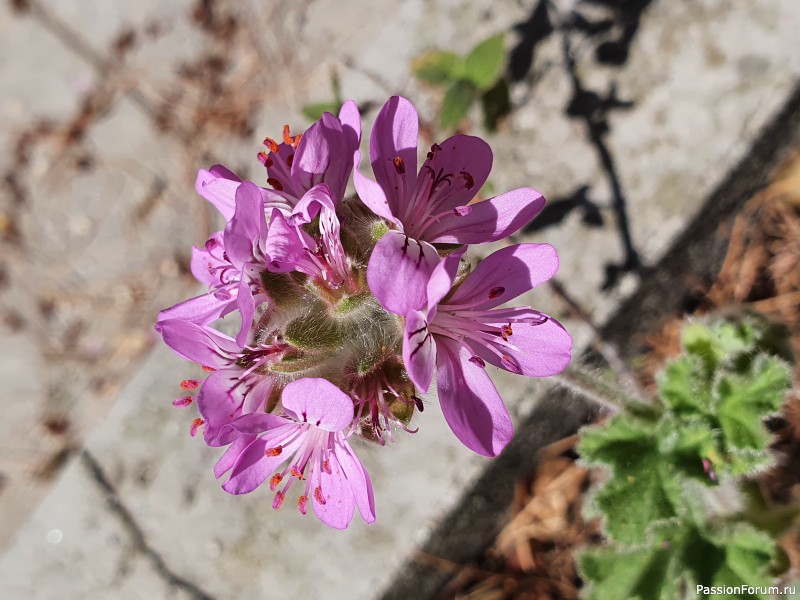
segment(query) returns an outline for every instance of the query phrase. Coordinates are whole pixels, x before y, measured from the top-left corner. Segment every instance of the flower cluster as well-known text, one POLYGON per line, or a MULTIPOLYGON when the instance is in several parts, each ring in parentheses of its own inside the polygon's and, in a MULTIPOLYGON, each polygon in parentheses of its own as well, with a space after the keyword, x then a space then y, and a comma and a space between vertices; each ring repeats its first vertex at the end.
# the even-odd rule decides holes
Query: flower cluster
MULTIPOLYGON (((485 141, 459 134, 431 147, 421 168, 417 169, 418 114, 408 100, 393 96, 378 114, 371 134, 369 154, 374 180, 359 171, 361 124, 356 104, 348 100, 337 117, 328 113, 301 135, 293 136, 285 126, 281 143, 268 138, 259 159, 266 169, 267 188, 243 180, 221 165, 199 173, 195 189, 225 217, 226 226, 193 251, 190 270, 209 291, 161 312, 155 328, 168 346, 209 373, 204 380, 183 380, 181 387, 195 394, 200 416, 192 424, 192 436, 202 429, 206 444, 227 449, 215 467, 216 477, 228 476, 222 488, 233 494, 249 493, 267 481, 278 509, 295 480, 302 481, 297 507, 305 515, 310 504, 317 517, 332 527, 347 528, 357 506, 364 521, 374 522, 375 510, 371 480, 348 441, 353 435, 384 445, 399 430, 410 431, 410 421, 435 380, 442 411, 454 434, 470 449, 485 456, 497 456, 513 435, 508 413, 486 370, 486 363, 521 375, 540 377, 559 373, 570 360, 571 338, 556 320, 531 308, 501 306, 553 276, 559 264, 555 250, 547 244, 520 244, 497 251, 477 265, 463 257, 468 245, 500 240, 524 226, 543 208, 544 198, 527 187, 476 203, 475 199, 491 169, 492 153, 485 141), (234 338, 211 326, 237 310, 242 321, 234 338), (344 196, 352 173, 356 196, 344 196)), ((187 394, 173 402, 177 406, 189 406, 195 396, 187 394)))

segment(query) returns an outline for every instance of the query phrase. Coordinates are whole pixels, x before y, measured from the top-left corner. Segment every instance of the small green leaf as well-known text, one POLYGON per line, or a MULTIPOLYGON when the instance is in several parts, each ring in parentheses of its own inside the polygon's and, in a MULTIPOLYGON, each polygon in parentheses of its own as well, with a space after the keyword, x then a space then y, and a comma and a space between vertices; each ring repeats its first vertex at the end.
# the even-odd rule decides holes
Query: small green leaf
POLYGON ((412 62, 411 67, 413 73, 417 79, 423 82, 436 85, 443 85, 447 83, 455 81, 460 77, 464 67, 464 63, 463 59, 452 52, 435 50, 424 54, 418 57, 412 62))
POLYGON ((684 356, 669 364, 659 379, 659 396, 668 408, 675 414, 688 416, 701 415, 711 410, 711 393, 705 366, 699 363, 697 358, 689 356, 684 356))
POLYGON ((496 83, 482 95, 481 100, 483 111, 485 127, 490 131, 495 131, 498 127, 500 123, 511 111, 511 106, 508 85, 504 79, 498 79, 496 83))
POLYGON ((500 77, 505 60, 504 35, 498 34, 483 41, 474 48, 465 59, 464 72, 464 78, 474 84, 480 91, 487 91, 500 77))
POLYGON ((733 448, 742 449, 764 450, 770 437, 763 423, 764 418, 778 411, 790 386, 789 369, 781 362, 763 355, 754 360, 752 374, 748 377, 737 375, 727 375, 720 379, 715 391, 719 398, 718 409, 719 422, 728 444, 733 448))
POLYGON ((323 113, 328 112, 337 115, 341 107, 341 104, 331 102, 329 103, 317 103, 305 105, 301 109, 302 113, 309 119, 313 121, 317 121, 322 117, 323 113))
POLYGON ((440 112, 440 124, 443 129, 451 129, 456 127, 466 116, 476 96, 476 90, 471 84, 461 81, 457 81, 450 86, 445 95, 442 102, 440 112))

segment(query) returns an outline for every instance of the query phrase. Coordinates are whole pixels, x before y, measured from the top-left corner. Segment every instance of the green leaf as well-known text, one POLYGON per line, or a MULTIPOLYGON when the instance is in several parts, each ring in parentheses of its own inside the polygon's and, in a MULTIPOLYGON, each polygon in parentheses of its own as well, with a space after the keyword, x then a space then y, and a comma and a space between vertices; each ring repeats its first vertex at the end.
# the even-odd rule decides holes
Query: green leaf
POLYGON ((770 437, 763 423, 765 417, 778 411, 790 386, 789 371, 783 363, 775 359, 762 355, 753 362, 752 373, 749 377, 738 375, 728 375, 721 377, 715 391, 718 397, 718 415, 721 428, 730 447, 737 449, 765 450, 770 437))
POLYGON ((711 399, 710 381, 705 371, 705 367, 696 357, 684 356, 669 364, 659 379, 659 396, 666 406, 675 414, 689 416, 706 414, 711 408, 712 397, 711 399))
POLYGON ((588 463, 601 463, 609 466, 612 471, 611 476, 595 495, 594 502, 605 517, 605 529, 611 537, 622 542, 633 543, 644 541, 651 524, 678 516, 682 507, 680 483, 674 471, 676 467, 659 450, 653 425, 635 420, 623 415, 611 420, 603 426, 584 430, 578 451, 588 463))
POLYGON ((317 103, 305 105, 301 109, 302 113, 311 121, 316 121, 320 119, 325 112, 329 112, 335 115, 340 111, 341 104, 330 102, 328 103, 317 103))
POLYGON ((412 72, 417 79, 423 82, 438 85, 443 85, 450 82, 456 81, 460 77, 464 67, 464 63, 463 59, 452 52, 435 50, 424 54, 414 59, 411 65, 412 72))
POLYGON ((483 111, 485 127, 490 131, 495 131, 500 123, 511 111, 511 106, 508 85, 504 79, 498 79, 496 83, 482 95, 481 100, 483 111))
POLYGON ((443 99, 440 110, 440 123, 443 129, 450 129, 454 128, 465 118, 476 95, 476 90, 471 84, 461 81, 457 81, 450 86, 443 99))
POLYGON ((488 91, 501 75, 505 60, 504 35, 498 34, 483 41, 474 48, 465 59, 464 72, 464 77, 482 91, 488 91))
MULTIPOLYGON (((775 543, 766 535, 745 524, 721 526, 713 529, 682 526, 670 526, 659 529, 644 546, 628 548, 614 544, 585 552, 579 558, 580 569, 589 586, 585 597, 591 600, 615 600, 620 599, 669 600, 676 598, 706 598, 709 594, 697 591, 697 585, 712 587, 743 585, 756 587, 770 585, 770 569, 776 553, 775 543)), ((733 598, 768 598, 768 595, 752 595, 744 593, 733 598)))

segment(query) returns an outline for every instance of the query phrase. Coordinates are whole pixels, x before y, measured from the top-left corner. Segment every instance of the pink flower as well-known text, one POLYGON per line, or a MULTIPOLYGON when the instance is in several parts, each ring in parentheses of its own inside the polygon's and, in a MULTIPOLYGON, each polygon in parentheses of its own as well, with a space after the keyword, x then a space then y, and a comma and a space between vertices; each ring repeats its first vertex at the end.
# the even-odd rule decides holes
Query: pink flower
MULTIPOLYGON (((374 248, 368 267, 368 286, 387 310, 403 315, 409 310, 419 310, 426 304, 425 293, 427 281, 440 260, 433 243, 470 244, 496 241, 513 233, 529 222, 544 206, 544 198, 533 189, 522 188, 476 204, 470 204, 485 182, 492 167, 492 151, 482 139, 473 136, 457 135, 431 147, 426 160, 417 175, 417 150, 418 116, 412 104, 402 97, 394 96, 384 105, 375 121, 370 140, 370 158, 377 184, 355 171, 354 180, 359 197, 373 212, 389 221, 397 229, 387 233, 374 248)), ((356 163, 361 159, 357 152, 356 163)))
POLYGON ((231 471, 223 489, 232 494, 250 493, 269 478, 272 492, 288 477, 282 489, 275 493, 273 508, 279 508, 295 480, 306 480, 305 489, 298 501, 298 508, 304 515, 310 502, 319 520, 334 528, 343 529, 351 522, 356 505, 367 524, 375 521, 375 509, 371 479, 350 446, 344 431, 353 421, 353 403, 347 395, 326 379, 306 378, 287 384, 281 400, 287 416, 260 413, 242 416, 229 426, 241 436, 234 441, 215 467, 215 476, 231 471))
MULTIPOLYGON (((222 165, 216 165, 207 170, 199 170, 196 180, 195 187, 198 194, 210 202, 222 215, 229 222, 235 213, 235 195, 242 181, 237 175, 222 165)), ((274 190, 270 190, 257 186, 258 191, 262 198, 266 209, 271 210, 277 208, 286 212, 290 212, 293 204, 289 203, 285 197, 274 190)))
POLYGON ((211 328, 180 319, 171 319, 157 323, 156 327, 166 344, 178 354, 213 371, 202 383, 197 398, 198 408, 205 424, 204 438, 209 446, 229 445, 231 431, 227 427, 232 421, 241 416, 263 410, 267 399, 277 381, 270 375, 259 372, 259 368, 282 358, 285 346, 277 341, 270 344, 265 343, 243 348, 231 338, 211 328))
POLYGON ((353 165, 353 157, 360 143, 361 129, 360 116, 356 105, 351 99, 343 104, 338 117, 326 112, 322 117, 300 136, 293 138, 289 137, 288 126, 284 128, 284 142, 280 144, 268 138, 263 143, 270 149, 270 153, 262 153, 258 156, 267 169, 269 183, 293 208, 307 192, 320 183, 327 184, 336 208, 342 202, 353 165))
POLYGON ((558 259, 554 248, 547 244, 520 244, 497 251, 481 262, 443 303, 439 303, 450 292, 463 250, 447 257, 437 266, 427 286, 428 305, 425 309, 407 314, 403 346, 403 360, 412 380, 423 392, 429 388, 436 368, 438 395, 445 418, 456 436, 475 452, 489 456, 496 456, 512 437, 512 425, 507 411, 494 385, 485 370, 486 362, 513 373, 536 377, 548 376, 561 372, 570 361, 571 337, 555 319, 528 307, 496 308, 551 278, 558 269, 558 259))
POLYGON ((235 210, 223 233, 215 233, 206 243, 204 249, 194 248, 191 265, 192 272, 199 281, 209 286, 209 292, 159 312, 158 321, 180 318, 201 324, 207 324, 238 308, 241 314, 242 322, 236 341, 242 347, 248 337, 257 305, 270 300, 260 281, 260 273, 267 269, 268 258, 266 254, 267 228, 264 212, 264 201, 256 185, 250 182, 241 182, 235 190, 236 204, 235 210))
POLYGON ((273 272, 282 273, 292 271, 298 271, 323 281, 335 290, 351 279, 351 269, 340 240, 340 225, 335 210, 335 204, 329 187, 325 184, 318 184, 308 191, 298 203, 288 219, 278 210, 273 210, 270 222, 266 250, 270 258, 268 269, 273 272), (309 232, 304 226, 311 222, 319 216, 319 234, 309 232))

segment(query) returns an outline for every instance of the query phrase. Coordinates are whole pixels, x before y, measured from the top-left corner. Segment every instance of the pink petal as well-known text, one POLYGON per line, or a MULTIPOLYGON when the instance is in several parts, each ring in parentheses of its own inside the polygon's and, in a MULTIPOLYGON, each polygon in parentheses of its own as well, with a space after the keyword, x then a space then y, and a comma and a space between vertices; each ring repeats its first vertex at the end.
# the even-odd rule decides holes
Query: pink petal
MULTIPOLYGON (((511 360, 506 359, 505 364, 502 358, 473 341, 470 341, 470 346, 477 355, 499 368, 533 377, 545 377, 560 373, 570 362, 572 342, 571 337, 559 322, 548 316, 548 320, 541 324, 519 323, 511 323, 512 333, 507 340, 511 347, 505 347, 505 353, 511 360)), ((531 317, 535 319, 541 313, 530 311, 531 317)), ((492 325, 501 326, 505 323, 500 322, 492 325)))
POLYGON ((427 329, 427 315, 419 311, 412 311, 406 315, 406 320, 402 352, 404 365, 414 385, 423 393, 427 392, 432 380, 436 362, 436 346, 433 336, 427 329))
POLYGON ((328 459, 329 473, 322 469, 313 469, 310 478, 311 497, 307 500, 312 503, 315 514, 322 522, 336 529, 345 529, 352 519, 355 508, 355 500, 353 491, 340 463, 337 452, 329 452, 328 459), (320 502, 316 495, 319 495, 324 502, 320 502))
POLYGON ((429 314, 429 322, 435 315, 434 308, 449 292, 457 274, 461 258, 468 248, 464 247, 459 249, 442 259, 434 270, 427 287, 427 305, 431 311, 429 314))
POLYGON ((541 211, 545 204, 543 196, 534 190, 527 188, 521 188, 482 202, 470 205, 468 215, 448 214, 425 230, 425 239, 434 243, 452 243, 471 244, 497 241, 514 233, 526 225, 541 211))
POLYGON ((504 248, 490 255, 480 263, 476 269, 471 273, 448 301, 448 306, 464 304, 469 306, 471 310, 481 310, 498 306, 510 300, 550 279, 558 271, 558 257, 554 248, 548 244, 521 244, 504 248))
POLYGON ((445 211, 450 211, 459 206, 467 205, 480 191, 487 179, 492 167, 493 158, 491 149, 485 141, 478 137, 465 135, 456 135, 438 144, 434 145, 427 156, 431 156, 421 167, 416 186, 420 187, 427 178, 441 174, 448 177, 448 183, 438 186, 433 196, 433 205, 430 209, 433 215, 445 211))
POLYGON ((231 469, 242 452, 255 438, 255 436, 242 436, 235 439, 216 464, 214 468, 214 472, 215 478, 219 478, 231 469))
POLYGON ((225 252, 233 264, 240 269, 247 263, 253 261, 254 247, 258 244, 262 230, 266 225, 263 200, 256 186, 250 182, 242 182, 236 192, 236 211, 224 230, 224 238, 225 252))
POLYGON ((239 283, 235 282, 211 292, 190 299, 159 312, 158 317, 158 322, 173 319, 179 319, 186 320, 201 324, 208 324, 222 317, 236 309, 236 295, 239 283))
MULTIPOLYGON (((276 447, 281 440, 289 438, 297 432, 301 425, 287 418, 273 414, 262 413, 258 412, 241 416, 232 423, 232 428, 241 434, 250 435, 257 435, 266 432, 272 432, 267 441, 274 441, 276 447)), ((288 457, 288 453, 284 453, 284 460, 288 457)))
POLYGON ((237 298, 237 303, 241 316, 241 325, 236 337, 236 343, 241 347, 245 346, 254 320, 256 304, 247 277, 242 277, 239 283, 237 298))
POLYGON ((372 524, 375 520, 375 507, 374 494, 370 478, 368 473, 347 441, 340 436, 336 436, 333 451, 339 463, 353 493, 355 501, 361 515, 365 522, 372 524))
POLYGON ((359 111, 356 103, 352 100, 347 100, 341 107, 338 117, 346 137, 348 147, 352 148, 351 153, 358 149, 361 138, 361 120, 359 111))
POLYGON ((370 142, 370 158, 376 179, 386 195, 392 214, 398 216, 414 189, 417 176, 417 157, 418 115, 412 104, 404 98, 394 95, 384 105, 376 118, 372 131, 370 142))
POLYGON ((235 192, 242 180, 231 171, 222 165, 216 165, 207 170, 200 170, 197 175, 195 187, 198 194, 207 200, 216 207, 227 221, 231 219, 234 213, 235 201, 235 192))
POLYGON ((446 420, 452 431, 461 442, 476 453, 488 456, 497 456, 510 440, 513 434, 513 427, 508 413, 493 383, 484 369, 470 361, 471 353, 464 347, 449 338, 437 336, 437 383, 439 400, 446 420))
POLYGON ((427 286, 435 267, 439 262, 439 257, 435 248, 426 242, 417 241, 397 231, 388 231, 374 248, 368 264, 367 279, 369 288, 384 308, 397 314, 404 315, 410 311, 422 309, 427 303, 427 286))
POLYGON ((234 340, 220 333, 213 329, 180 319, 168 319, 157 324, 157 329, 162 336, 165 343, 177 353, 187 359, 202 365, 217 368, 224 368, 230 365, 232 361, 231 356, 241 350, 234 340))
POLYGON ((399 220, 393 215, 386 196, 382 188, 377 183, 361 174, 358 168, 360 162, 361 156, 360 152, 355 152, 354 164, 356 168, 354 171, 354 182, 357 194, 363 203, 375 214, 389 221, 401 226, 399 220))
POLYGON ((242 373, 237 370, 219 370, 210 374, 203 383, 197 398, 197 404, 200 414, 205 421, 204 436, 206 443, 210 446, 220 446, 225 445, 231 441, 219 441, 221 430, 235 419, 241 415, 241 409, 244 400, 238 385, 238 376, 242 373))
POLYGON ((294 228, 289 225, 285 216, 278 210, 273 210, 270 222, 265 252, 269 258, 268 269, 273 272, 282 273, 297 270, 297 266, 305 262, 307 255, 294 228))
POLYGON ((300 422, 307 422, 322 429, 333 432, 339 432, 348 427, 352 422, 354 414, 353 402, 351 398, 332 383, 322 378, 304 378, 287 384, 282 395, 282 403, 284 408, 291 417, 300 422))

